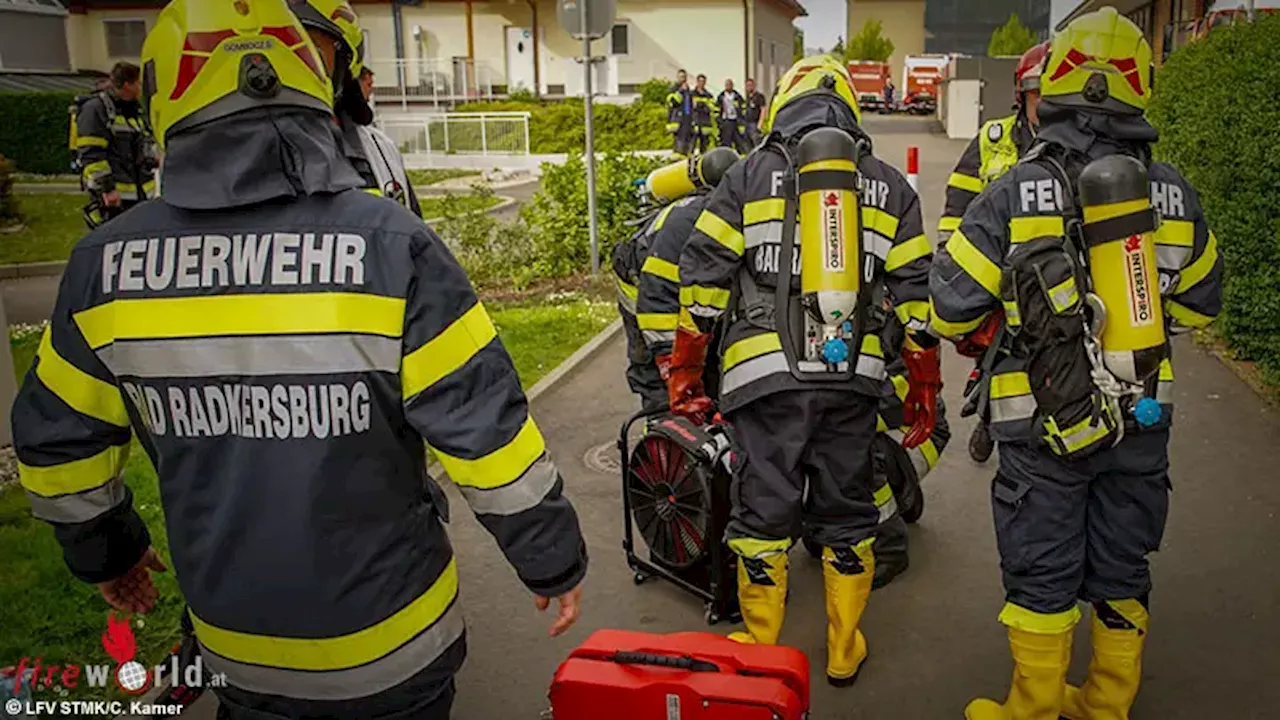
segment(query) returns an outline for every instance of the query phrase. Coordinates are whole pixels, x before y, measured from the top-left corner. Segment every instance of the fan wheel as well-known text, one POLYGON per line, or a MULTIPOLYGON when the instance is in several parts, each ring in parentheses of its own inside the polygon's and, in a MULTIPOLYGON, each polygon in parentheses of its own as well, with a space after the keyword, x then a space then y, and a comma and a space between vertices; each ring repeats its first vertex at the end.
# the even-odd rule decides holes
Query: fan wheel
POLYGON ((656 560, 674 569, 683 569, 694 565, 707 554, 709 529, 711 524, 711 496, 709 479, 705 468, 676 444, 658 434, 643 438, 634 451, 627 472, 626 491, 629 495, 635 526, 656 560))

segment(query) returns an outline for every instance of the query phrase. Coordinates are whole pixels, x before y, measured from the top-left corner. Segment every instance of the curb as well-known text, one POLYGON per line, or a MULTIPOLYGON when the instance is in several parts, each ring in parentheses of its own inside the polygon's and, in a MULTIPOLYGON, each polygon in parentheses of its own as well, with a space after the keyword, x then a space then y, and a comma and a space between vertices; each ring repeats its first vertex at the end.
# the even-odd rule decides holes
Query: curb
POLYGON ((66 261, 54 261, 50 262, 23 263, 4 265, 0 265, 0 281, 42 277, 56 277, 62 274, 66 266, 66 261))
MULTIPOLYGON (((486 209, 482 211, 476 211, 472 213, 468 213, 468 215, 477 214, 493 214, 516 205, 519 201, 514 198, 507 196, 497 196, 503 199, 498 204, 486 209)), ((431 225, 441 222, 445 218, 441 217, 424 219, 424 224, 431 225)), ((420 194, 418 198, 431 197, 433 196, 424 196, 420 194)))

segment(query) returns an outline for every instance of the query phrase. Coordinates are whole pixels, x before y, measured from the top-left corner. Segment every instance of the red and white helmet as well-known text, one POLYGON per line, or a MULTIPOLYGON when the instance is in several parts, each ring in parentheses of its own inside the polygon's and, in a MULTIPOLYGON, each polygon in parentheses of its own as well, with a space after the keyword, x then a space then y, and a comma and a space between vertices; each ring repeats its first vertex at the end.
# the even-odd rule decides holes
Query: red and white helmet
POLYGON ((1031 91, 1039 91, 1041 75, 1050 52, 1050 43, 1046 41, 1033 47, 1025 52, 1020 59, 1015 71, 1015 98, 1018 105, 1022 105, 1024 93, 1031 91))

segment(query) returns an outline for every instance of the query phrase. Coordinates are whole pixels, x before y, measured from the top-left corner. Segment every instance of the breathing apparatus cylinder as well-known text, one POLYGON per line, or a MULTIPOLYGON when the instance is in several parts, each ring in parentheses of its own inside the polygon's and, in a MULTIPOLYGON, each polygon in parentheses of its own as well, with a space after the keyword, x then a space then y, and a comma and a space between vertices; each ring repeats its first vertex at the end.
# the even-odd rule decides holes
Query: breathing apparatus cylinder
POLYGON ((848 358, 848 344, 835 336, 849 336, 857 307, 862 281, 862 246, 857 162, 858 148, 853 137, 839 128, 825 127, 808 132, 798 144, 796 160, 799 187, 798 220, 800 238, 802 302, 813 321, 824 326, 822 351, 823 359, 830 363, 840 363, 848 358))
POLYGON ((1102 328, 1100 337, 1104 365, 1116 378, 1132 385, 1144 385, 1155 375, 1167 354, 1165 325, 1159 291, 1154 235, 1158 220, 1151 206, 1149 180, 1145 165, 1137 159, 1121 155, 1110 155, 1091 162, 1080 174, 1078 184, 1092 293, 1102 306, 1102 328))
POLYGON ((714 149, 704 154, 688 158, 653 170, 644 181, 645 191, 661 203, 670 203, 698 190, 715 187, 728 169, 740 158, 733 149, 725 147, 714 149))

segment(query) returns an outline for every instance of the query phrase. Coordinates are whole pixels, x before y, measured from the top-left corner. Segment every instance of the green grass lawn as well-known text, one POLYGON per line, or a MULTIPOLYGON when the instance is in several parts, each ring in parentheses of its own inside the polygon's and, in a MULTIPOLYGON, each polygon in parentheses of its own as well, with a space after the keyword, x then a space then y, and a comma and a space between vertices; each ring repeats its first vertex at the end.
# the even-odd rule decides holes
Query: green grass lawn
POLYGON ((87 201, 86 197, 80 194, 36 194, 16 193, 20 211, 27 226, 21 232, 0 235, 0 264, 23 263, 66 260, 75 244, 87 231, 81 210, 87 201))
POLYGON ((10 343, 13 359, 15 374, 20 383, 33 360, 41 338, 41 334, 32 332, 19 338, 10 337, 10 343))
POLYGON ((47 175, 30 173, 14 173, 12 176, 14 184, 54 184, 79 185, 79 176, 70 174, 47 175))
MULTIPOLYGON (((0 490, 0 557, 5 558, 0 573, 0 607, 5 608, 5 626, 0 635, 0 668, 17 662, 24 656, 44 658, 46 662, 111 663, 99 640, 105 628, 108 608, 94 586, 83 584, 68 573, 50 527, 30 517, 28 502, 17 485, 0 490)), ((611 303, 586 298, 579 293, 565 293, 536 304, 494 304, 488 308, 504 344, 513 357, 523 385, 528 388, 613 320, 615 312, 611 303)), ((134 619, 139 661, 151 665, 161 660, 178 638, 178 621, 183 603, 172 572, 157 576, 162 598, 153 614, 134 619)), ((148 459, 135 442, 124 478, 133 491, 135 507, 150 529, 155 546, 168 562, 167 540, 156 477, 148 459)), ((11 344, 19 377, 26 373, 40 336, 36 333, 11 344)), ((90 691, 82 685, 66 697, 73 699, 102 699, 102 691, 90 691)))
POLYGON ((452 202, 454 211, 461 214, 485 210, 495 206, 503 200, 495 195, 459 194, 435 196, 420 196, 419 200, 423 219, 435 219, 443 216, 446 208, 452 202))
POLYGON ((415 188, 422 188, 440 182, 451 179, 464 177, 481 176, 480 171, 467 169, 428 169, 408 170, 407 173, 410 181, 415 188))

